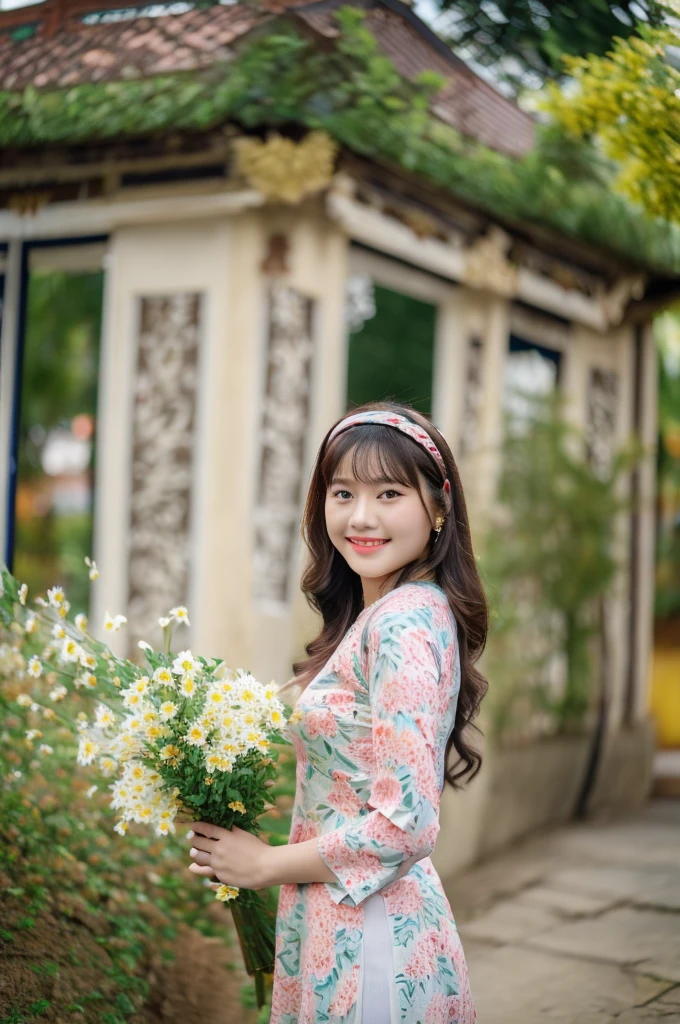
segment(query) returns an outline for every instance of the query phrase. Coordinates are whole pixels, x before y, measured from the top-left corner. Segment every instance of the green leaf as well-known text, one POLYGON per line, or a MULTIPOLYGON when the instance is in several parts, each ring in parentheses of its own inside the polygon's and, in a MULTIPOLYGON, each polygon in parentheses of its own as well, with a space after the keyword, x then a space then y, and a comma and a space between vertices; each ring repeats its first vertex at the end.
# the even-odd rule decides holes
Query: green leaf
POLYGON ((131 1000, 125 993, 121 992, 116 996, 115 1003, 116 1007, 125 1013, 132 1013, 135 1011, 135 1007, 131 1000))
POLYGON ((42 999, 28 1006, 28 1012, 36 1014, 43 1014, 53 1006, 49 999, 42 999))

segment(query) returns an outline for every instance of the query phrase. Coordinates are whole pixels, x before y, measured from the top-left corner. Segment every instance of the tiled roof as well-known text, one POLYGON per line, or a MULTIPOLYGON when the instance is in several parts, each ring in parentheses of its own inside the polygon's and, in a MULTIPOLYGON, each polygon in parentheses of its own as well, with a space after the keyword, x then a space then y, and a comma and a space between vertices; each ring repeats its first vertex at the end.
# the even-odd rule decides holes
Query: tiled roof
MULTIPOLYGON (((533 147, 535 126, 532 118, 480 77, 442 43, 407 9, 400 12, 401 4, 376 4, 367 11, 366 24, 402 76, 411 79, 424 70, 434 70, 449 82, 436 98, 433 108, 436 115, 465 135, 476 139, 492 148, 513 156, 521 156, 533 147)), ((334 35, 336 31, 331 5, 326 4, 300 8, 296 14, 324 35, 334 35)))
MULTIPOLYGON (((317 33, 331 38, 337 31, 332 11, 345 0, 309 3, 305 0, 265 0, 256 7, 237 3, 191 9, 183 13, 148 17, 142 9, 93 23, 84 23, 83 16, 97 0, 47 0, 30 7, 0 13, 0 89, 17 91, 31 85, 37 88, 58 88, 86 82, 99 82, 204 68, 233 54, 233 45, 254 28, 284 10, 293 14, 317 33), (37 34, 21 39, 20 27, 28 28, 32 22, 41 22, 37 34)), ((533 146, 534 121, 464 64, 399 0, 364 0, 368 9, 366 23, 401 74, 410 79, 427 68, 439 72, 448 82, 436 98, 433 108, 438 116, 464 134, 500 151, 519 157, 533 146)), ((99 0, 96 11, 121 5, 126 0, 99 0)))
POLYGON ((208 8, 196 8, 181 14, 156 17, 138 16, 119 21, 84 24, 72 17, 51 35, 38 34, 22 41, 0 36, 0 89, 20 90, 29 85, 39 88, 56 88, 84 82, 110 81, 133 76, 149 76, 176 71, 205 68, 229 55, 231 44, 255 26, 263 17, 253 9, 242 5, 216 6, 208 8))

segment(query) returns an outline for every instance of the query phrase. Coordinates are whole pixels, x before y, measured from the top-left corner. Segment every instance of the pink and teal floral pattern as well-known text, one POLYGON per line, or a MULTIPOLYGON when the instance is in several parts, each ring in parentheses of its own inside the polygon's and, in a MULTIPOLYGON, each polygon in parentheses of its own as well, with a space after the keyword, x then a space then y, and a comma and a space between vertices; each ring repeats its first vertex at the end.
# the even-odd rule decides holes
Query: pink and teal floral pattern
POLYGON ((439 829, 439 802, 444 780, 444 748, 454 724, 460 679, 456 626, 445 592, 435 583, 415 582, 401 585, 362 611, 322 670, 301 694, 286 729, 297 753, 296 795, 289 843, 317 837, 320 855, 336 877, 336 882, 281 885, 276 932, 276 955, 271 1024, 361 1024, 361 953, 364 899, 381 891, 392 934, 392 962, 400 1024, 474 1024, 476 1018, 463 951, 450 906, 430 857, 439 829))

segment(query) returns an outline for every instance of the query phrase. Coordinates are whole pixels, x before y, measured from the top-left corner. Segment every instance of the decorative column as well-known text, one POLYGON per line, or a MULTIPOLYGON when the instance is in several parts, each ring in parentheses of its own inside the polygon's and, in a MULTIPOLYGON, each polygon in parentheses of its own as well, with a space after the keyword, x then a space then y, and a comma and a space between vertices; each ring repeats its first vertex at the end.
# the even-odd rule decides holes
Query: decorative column
POLYGON ((617 429, 618 377, 616 371, 590 366, 587 390, 586 432, 586 447, 588 459, 595 471, 600 475, 605 475, 610 469, 617 429))
POLYGON ((459 439, 459 455, 462 460, 475 452, 478 446, 478 438, 483 397, 483 342, 480 337, 474 336, 468 339, 467 346, 465 374, 465 385, 459 439))
POLYGON ((312 331, 313 303, 307 296, 275 279, 270 286, 268 298, 268 327, 266 361, 266 377, 261 421, 255 513, 254 576, 254 600, 259 611, 279 614, 287 612, 291 596, 291 578, 300 524, 304 457, 304 442, 310 426, 310 400, 313 347, 312 331))
POLYGON ((198 293, 177 293, 170 295, 143 297, 140 302, 138 327, 139 331, 134 384, 130 516, 128 617, 131 649, 142 638, 155 645, 160 644, 160 630, 157 619, 171 607, 187 602, 190 553, 189 519, 195 427, 198 352, 201 323, 202 295, 198 293))

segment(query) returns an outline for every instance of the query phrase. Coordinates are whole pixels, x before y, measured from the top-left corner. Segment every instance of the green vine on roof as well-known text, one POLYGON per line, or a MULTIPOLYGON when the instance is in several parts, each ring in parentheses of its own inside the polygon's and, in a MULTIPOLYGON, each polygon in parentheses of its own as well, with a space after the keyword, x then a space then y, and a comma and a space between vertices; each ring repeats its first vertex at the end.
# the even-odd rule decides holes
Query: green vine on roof
POLYGON ((205 70, 105 83, 87 83, 65 89, 0 92, 0 147, 21 147, 59 143, 78 143, 180 131, 204 131, 229 121, 250 130, 265 127, 323 129, 353 152, 400 168, 504 220, 535 222, 604 249, 635 264, 680 273, 680 228, 660 219, 653 219, 612 191, 613 170, 585 146, 576 149, 556 139, 554 132, 542 133, 537 148, 519 161, 464 139, 432 114, 431 104, 444 79, 429 71, 410 82, 401 77, 364 24, 364 11, 345 6, 336 12, 340 32, 333 44, 323 49, 303 36, 284 18, 269 33, 244 45, 234 58, 205 70))

